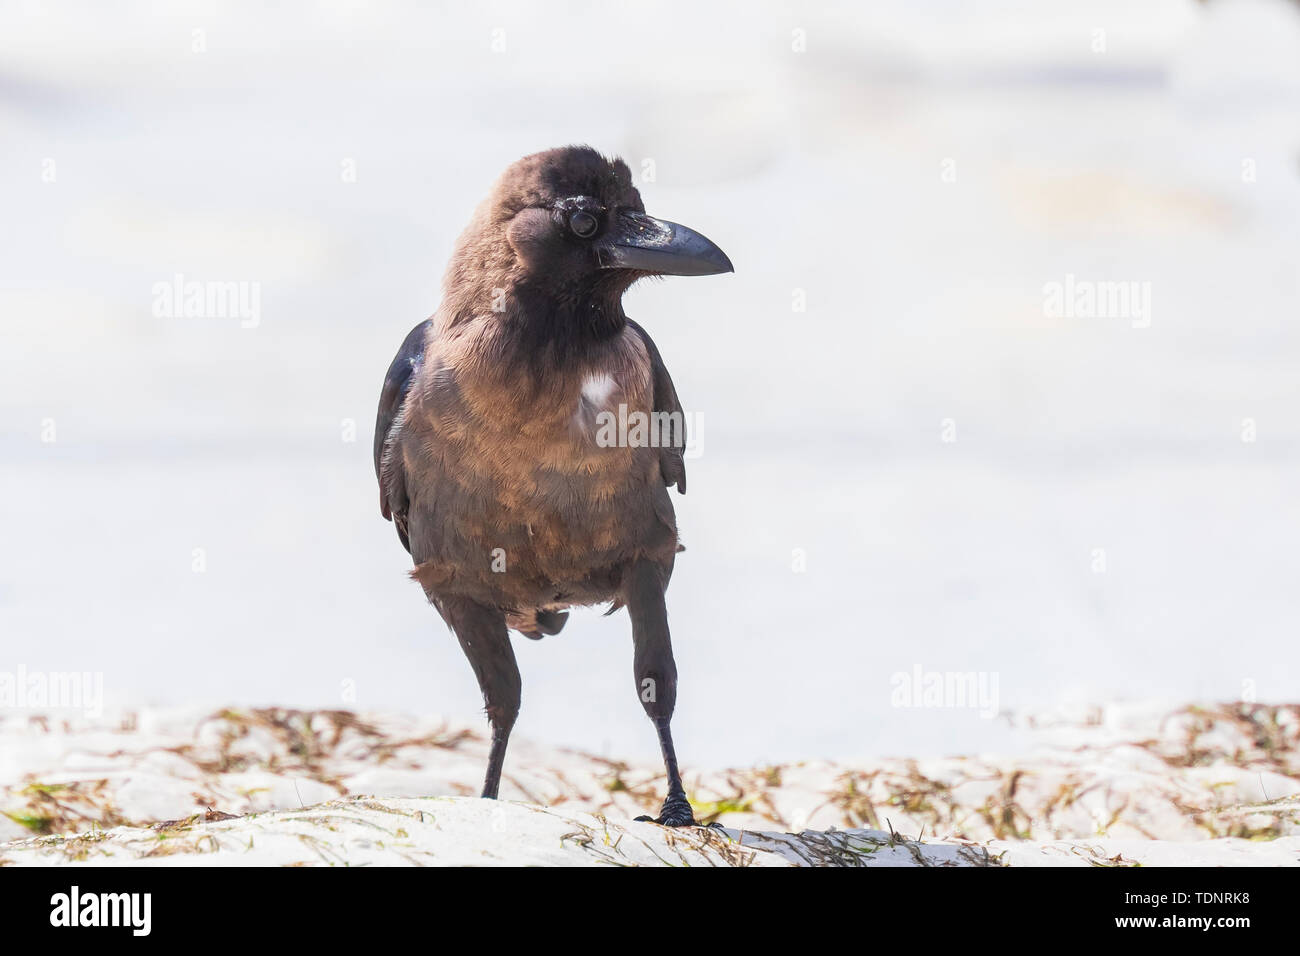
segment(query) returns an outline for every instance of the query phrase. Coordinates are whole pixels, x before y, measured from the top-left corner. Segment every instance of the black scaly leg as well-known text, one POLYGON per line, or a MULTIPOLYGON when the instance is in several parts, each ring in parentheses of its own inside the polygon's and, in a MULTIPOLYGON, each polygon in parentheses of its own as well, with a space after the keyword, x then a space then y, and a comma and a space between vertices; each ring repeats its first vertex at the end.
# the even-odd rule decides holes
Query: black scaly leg
POLYGON ((627 576, 624 597, 632 622, 634 649, 634 669, 637 691, 647 714, 654 724, 658 735, 668 780, 668 792, 659 817, 654 822, 673 827, 696 825, 692 810, 684 792, 670 730, 670 722, 675 706, 677 674, 671 646, 664 595, 663 574, 656 565, 644 560, 633 566, 627 576))
POLYGON ((483 694, 486 712, 492 728, 492 741, 482 797, 490 799, 497 798, 508 739, 519 710, 521 695, 521 680, 507 630, 503 612, 461 598, 452 598, 438 602, 440 612, 457 637, 474 671, 483 694))

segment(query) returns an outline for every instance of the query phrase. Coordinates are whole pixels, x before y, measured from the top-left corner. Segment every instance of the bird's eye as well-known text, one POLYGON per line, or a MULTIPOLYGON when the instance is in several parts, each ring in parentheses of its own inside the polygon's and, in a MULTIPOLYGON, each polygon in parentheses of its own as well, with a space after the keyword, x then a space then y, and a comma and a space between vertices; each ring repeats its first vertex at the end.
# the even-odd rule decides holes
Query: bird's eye
POLYGON ((569 219, 569 227, 574 234, 581 238, 589 238, 597 232, 599 225, 597 218, 589 212, 580 210, 573 213, 569 219))

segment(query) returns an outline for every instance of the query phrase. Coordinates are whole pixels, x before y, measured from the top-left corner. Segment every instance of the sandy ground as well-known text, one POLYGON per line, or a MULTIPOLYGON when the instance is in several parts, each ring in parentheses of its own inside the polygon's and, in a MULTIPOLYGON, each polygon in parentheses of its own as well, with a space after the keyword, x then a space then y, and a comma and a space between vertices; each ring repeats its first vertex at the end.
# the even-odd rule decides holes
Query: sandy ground
POLYGON ((1025 723, 1035 743, 1029 754, 840 762, 816 761, 718 771, 687 770, 686 785, 699 819, 719 827, 676 832, 632 819, 657 809, 664 783, 657 765, 608 759, 520 740, 513 743, 500 803, 475 799, 487 747, 481 730, 436 719, 333 711, 138 712, 110 722, 8 716, 0 727, 0 864, 319 864, 1058 865, 1300 865, 1300 706, 1193 705, 1168 712, 1119 704, 1025 723))

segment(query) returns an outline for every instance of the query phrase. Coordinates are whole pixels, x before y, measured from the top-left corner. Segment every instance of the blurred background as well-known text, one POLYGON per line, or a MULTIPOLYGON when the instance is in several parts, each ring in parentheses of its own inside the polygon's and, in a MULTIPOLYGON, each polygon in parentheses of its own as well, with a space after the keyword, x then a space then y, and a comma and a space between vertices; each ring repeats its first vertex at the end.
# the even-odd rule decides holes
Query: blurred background
MULTIPOLYGON (((697 227, 729 252, 736 275, 642 284, 625 303, 658 342, 696 427, 689 496, 675 499, 685 544, 668 597, 682 682, 675 732, 687 766, 834 756, 967 752, 1015 747, 1016 731, 965 706, 897 707, 895 674, 974 671, 996 680, 997 710, 1021 713, 1106 700, 1296 699, 1300 512, 1300 6, 1285 0, 891 3, 5 3, 0 19, 0 670, 102 671, 107 706, 252 704, 399 710, 475 720, 482 698, 457 644, 406 574, 410 561, 379 512, 369 444, 382 375, 406 331, 436 308, 443 265, 470 212, 505 164, 539 148, 584 142, 629 161, 651 213, 697 227), (256 289, 257 316, 158 314, 156 287, 176 278, 256 289), (1053 307, 1065 283, 1126 282, 1150 296, 1142 314, 1053 307)), ((633 690, 628 618, 586 610, 555 638, 515 641, 525 684, 519 735, 613 755, 652 756, 656 743, 633 690)))

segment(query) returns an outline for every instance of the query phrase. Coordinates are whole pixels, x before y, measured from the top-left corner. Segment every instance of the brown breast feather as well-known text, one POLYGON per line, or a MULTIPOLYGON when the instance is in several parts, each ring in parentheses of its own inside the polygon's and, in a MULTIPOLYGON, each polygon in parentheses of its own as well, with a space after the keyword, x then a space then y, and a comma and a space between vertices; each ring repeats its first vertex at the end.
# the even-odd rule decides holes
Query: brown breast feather
POLYGON ((509 363, 493 360, 495 317, 456 327, 428 356, 406 413, 403 446, 407 471, 421 476, 409 484, 422 490, 412 499, 415 576, 432 596, 449 590, 521 612, 613 600, 621 564, 645 554, 670 565, 677 545, 672 509, 660 475, 658 450, 648 447, 602 447, 596 440, 599 412, 650 413, 653 404, 651 362, 641 339, 631 328, 580 363, 552 369, 542 376, 524 374, 509 363))

